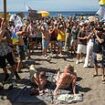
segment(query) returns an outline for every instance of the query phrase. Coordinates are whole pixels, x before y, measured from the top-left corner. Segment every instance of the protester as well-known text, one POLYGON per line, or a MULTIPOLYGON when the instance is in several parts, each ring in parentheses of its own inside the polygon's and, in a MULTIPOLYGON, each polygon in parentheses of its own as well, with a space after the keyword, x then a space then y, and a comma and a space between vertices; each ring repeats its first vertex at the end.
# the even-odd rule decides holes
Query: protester
POLYGON ((42 55, 45 57, 47 57, 47 50, 49 45, 50 35, 48 30, 48 26, 47 23, 45 23, 41 26, 42 38, 42 55))
POLYGON ((61 23, 61 25, 59 25, 58 30, 58 34, 57 38, 58 44, 58 53, 61 58, 63 56, 62 49, 63 51, 63 46, 65 39, 65 34, 64 27, 61 23))
POLYGON ((76 64, 81 63, 79 62, 83 62, 83 57, 85 53, 86 55, 86 51, 87 37, 87 26, 83 23, 79 25, 81 25, 80 33, 79 31, 77 39, 78 39, 77 50, 77 57, 76 64))
POLYGON ((71 34, 71 30, 72 26, 70 23, 72 22, 66 22, 65 37, 65 45, 64 49, 65 51, 69 51, 70 47, 71 34))
POLYGON ((104 48, 105 44, 105 37, 103 28, 96 28, 94 36, 94 41, 93 50, 94 54, 93 52, 94 62, 95 74, 92 76, 95 76, 93 77, 98 76, 98 71, 99 63, 102 71, 102 81, 104 81, 105 79, 105 60, 104 56, 105 52, 103 52, 105 47, 104 48))
POLYGON ((17 70, 19 72, 21 72, 21 68, 23 67, 23 62, 21 61, 25 60, 25 49, 23 37, 25 33, 23 29, 22 28, 24 27, 19 28, 21 29, 15 34, 18 36, 18 43, 17 47, 18 57, 17 70))
POLYGON ((71 48, 71 54, 73 50, 74 54, 76 54, 76 52, 77 48, 76 50, 77 46, 77 36, 79 31, 79 27, 77 22, 75 22, 71 30, 71 44, 70 42, 71 46, 70 50, 71 48))
POLYGON ((16 79, 20 79, 20 78, 16 71, 16 64, 14 60, 12 48, 8 45, 11 45, 9 44, 11 41, 10 34, 8 30, 7 29, 5 21, 2 21, 0 29, 0 66, 3 70, 5 75, 4 81, 8 81, 7 80, 9 77, 8 71, 6 67, 7 66, 6 59, 11 66, 12 67, 11 71, 12 70, 11 72, 16 76, 16 79))

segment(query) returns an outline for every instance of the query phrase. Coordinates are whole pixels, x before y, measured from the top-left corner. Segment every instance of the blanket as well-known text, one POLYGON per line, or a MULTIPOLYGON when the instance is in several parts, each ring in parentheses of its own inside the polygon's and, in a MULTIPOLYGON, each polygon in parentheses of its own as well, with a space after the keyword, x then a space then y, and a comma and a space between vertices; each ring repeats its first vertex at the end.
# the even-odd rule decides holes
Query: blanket
POLYGON ((83 101, 83 94, 78 94, 74 95, 70 94, 62 94, 58 96, 56 102, 58 104, 69 104, 83 101))

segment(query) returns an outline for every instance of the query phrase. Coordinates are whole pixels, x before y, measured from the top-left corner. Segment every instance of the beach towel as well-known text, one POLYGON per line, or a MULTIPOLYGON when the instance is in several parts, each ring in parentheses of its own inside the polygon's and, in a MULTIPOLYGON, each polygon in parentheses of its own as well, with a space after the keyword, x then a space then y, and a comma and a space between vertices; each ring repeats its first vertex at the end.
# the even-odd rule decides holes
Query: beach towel
POLYGON ((64 104, 69 104, 77 102, 79 102, 83 101, 83 95, 81 94, 71 95, 73 94, 62 94, 58 96, 57 99, 57 103, 64 104))

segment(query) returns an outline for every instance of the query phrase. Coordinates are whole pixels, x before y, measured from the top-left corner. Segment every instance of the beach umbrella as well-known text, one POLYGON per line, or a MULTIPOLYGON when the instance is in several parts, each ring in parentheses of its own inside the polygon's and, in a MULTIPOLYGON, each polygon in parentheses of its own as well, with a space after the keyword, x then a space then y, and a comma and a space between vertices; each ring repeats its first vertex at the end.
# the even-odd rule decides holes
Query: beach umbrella
POLYGON ((42 17, 48 17, 50 15, 48 11, 38 11, 38 14, 41 14, 42 17))

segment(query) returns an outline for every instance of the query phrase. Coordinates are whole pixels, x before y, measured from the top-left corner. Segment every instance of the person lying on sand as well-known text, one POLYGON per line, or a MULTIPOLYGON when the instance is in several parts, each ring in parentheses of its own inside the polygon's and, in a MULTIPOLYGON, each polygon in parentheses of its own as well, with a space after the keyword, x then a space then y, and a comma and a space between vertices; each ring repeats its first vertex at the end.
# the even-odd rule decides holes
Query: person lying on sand
POLYGON ((35 65, 31 65, 30 68, 30 74, 31 80, 36 86, 37 84, 37 89, 33 89, 31 95, 40 94, 40 95, 44 94, 44 90, 47 83, 46 73, 44 71, 38 72, 37 72, 35 67, 33 66, 35 65))
POLYGON ((63 73, 58 72, 57 74, 56 83, 56 87, 54 91, 54 95, 57 95, 58 93, 58 89, 63 88, 68 88, 72 86, 73 94, 76 94, 76 84, 77 76, 75 72, 74 73, 74 68, 70 65, 66 65, 68 66, 65 66, 63 73))

